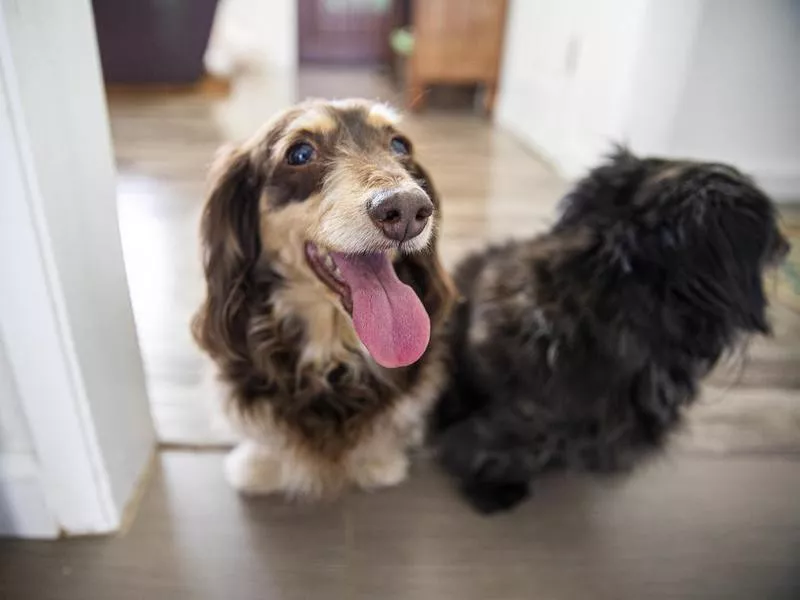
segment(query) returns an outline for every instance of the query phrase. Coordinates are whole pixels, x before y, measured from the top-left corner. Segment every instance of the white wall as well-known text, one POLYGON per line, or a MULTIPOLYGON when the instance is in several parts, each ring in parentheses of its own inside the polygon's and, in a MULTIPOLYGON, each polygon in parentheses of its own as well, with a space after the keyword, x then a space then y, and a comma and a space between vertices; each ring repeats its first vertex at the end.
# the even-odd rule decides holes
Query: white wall
POLYGON ((703 0, 670 0, 666 2, 654 0, 647 2, 638 22, 632 27, 632 33, 637 39, 635 46, 635 65, 626 83, 626 88, 620 108, 622 119, 618 124, 617 139, 628 144, 638 152, 645 154, 670 154, 674 130, 674 123, 686 86, 687 75, 694 60, 695 43, 699 33, 700 20, 704 5, 703 0))
MULTIPOLYGON (((6 340, 9 333, 8 321, 13 311, 5 310, 14 295, 14 281, 8 278, 19 260, 18 229, 20 222, 19 201, 24 193, 24 183, 20 173, 20 166, 11 111, 6 69, 2 59, 6 56, 0 43, 0 199, 0 252, 0 275, 6 286, 0 296, 0 535, 19 535, 31 537, 55 537, 58 532, 58 525, 47 503, 38 459, 23 411, 22 399, 12 365, 6 340)), ((0 42, 5 40, 0 27, 0 42)))
POLYGON ((636 61, 640 26, 649 3, 645 0, 566 0, 557 2, 550 0, 510 0, 496 119, 498 123, 546 155, 560 171, 570 177, 577 175, 590 165, 618 139, 624 117, 620 110, 626 106, 624 95, 636 61))
POLYGON ((743 166, 777 197, 800 200, 800 2, 796 0, 706 0, 688 74, 674 123, 670 151, 674 154, 725 161, 743 166))
POLYGON ((499 91, 495 115, 497 122, 522 140, 545 151, 551 158, 564 154, 562 132, 564 124, 562 104, 571 70, 569 55, 572 29, 574 1, 568 0, 559 3, 557 11, 553 3, 546 0, 510 0, 508 7, 499 91))
POLYGON ((58 531, 57 525, 47 504, 40 476, 40 471, 33 445, 23 413, 19 395, 3 341, 0 334, 0 535, 24 535, 30 537, 54 537, 58 531))
POLYGON ((800 28, 800 3, 796 0, 598 0, 511 0, 496 121, 545 155, 568 179, 578 176, 600 159, 614 141, 624 142, 640 153, 729 161, 752 173, 776 199, 800 199, 800 28))
POLYGON ((22 453, 31 454, 33 451, 29 432, 23 416, 15 381, 8 360, 4 342, 0 334, 0 454, 9 453, 22 453))

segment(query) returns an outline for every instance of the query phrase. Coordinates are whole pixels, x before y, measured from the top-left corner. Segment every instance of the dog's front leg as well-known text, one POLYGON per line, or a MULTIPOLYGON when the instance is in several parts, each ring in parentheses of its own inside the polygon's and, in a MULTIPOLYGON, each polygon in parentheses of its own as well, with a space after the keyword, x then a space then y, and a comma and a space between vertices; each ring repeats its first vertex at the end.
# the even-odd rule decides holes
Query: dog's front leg
POLYGON ((255 441, 247 440, 242 442, 227 455, 224 467, 226 478, 231 486, 242 494, 253 495, 269 494, 282 490, 281 465, 278 458, 272 449, 255 441))
POLYGON ((363 489, 370 490, 394 486, 405 480, 409 469, 409 460, 406 454, 405 445, 390 428, 379 428, 352 451, 347 461, 346 466, 349 479, 363 489))
POLYGON ((486 514, 512 509, 530 494, 531 480, 552 460, 553 454, 543 439, 519 428, 520 420, 515 421, 497 410, 491 411, 484 410, 444 432, 438 445, 439 458, 446 470, 459 480, 461 489, 466 498, 479 511, 486 514))

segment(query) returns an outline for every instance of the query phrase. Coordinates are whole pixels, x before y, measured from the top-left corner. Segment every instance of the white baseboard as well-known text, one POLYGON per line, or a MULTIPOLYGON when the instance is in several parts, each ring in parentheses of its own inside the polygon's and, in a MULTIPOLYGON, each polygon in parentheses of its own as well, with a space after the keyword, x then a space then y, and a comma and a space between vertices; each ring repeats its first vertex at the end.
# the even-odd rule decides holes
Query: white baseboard
POLYGON ((558 175, 567 179, 571 179, 567 172, 571 170, 569 166, 565 165, 554 152, 544 146, 532 136, 516 126, 512 119, 508 118, 503 112, 498 111, 495 117, 495 125, 502 129, 549 167, 558 175))
POLYGON ((769 195, 777 202, 791 204, 800 203, 800 164, 795 167, 785 167, 777 169, 773 168, 760 168, 750 169, 749 172, 769 195))
MULTIPOLYGON (((518 128, 514 127, 514 123, 501 113, 496 117, 496 124, 505 130, 523 145, 542 158, 553 167, 557 174, 568 181, 574 181, 583 176, 591 167, 602 159, 602 152, 599 156, 589 146, 585 145, 586 152, 582 153, 555 152, 518 128)), ((800 204, 800 165, 760 166, 750 166, 738 163, 734 165, 754 178, 767 194, 778 203, 789 204, 800 204)), ((614 145, 609 141, 605 151, 610 152, 614 145)), ((715 160, 709 157, 695 157, 704 160, 715 160)))

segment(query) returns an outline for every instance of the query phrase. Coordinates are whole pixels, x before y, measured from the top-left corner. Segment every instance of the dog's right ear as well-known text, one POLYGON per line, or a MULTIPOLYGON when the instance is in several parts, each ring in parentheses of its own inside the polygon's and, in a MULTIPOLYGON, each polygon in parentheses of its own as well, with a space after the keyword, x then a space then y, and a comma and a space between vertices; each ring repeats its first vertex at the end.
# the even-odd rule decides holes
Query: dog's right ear
POLYGON ((254 166, 249 152, 236 148, 229 147, 221 149, 211 170, 211 186, 201 220, 201 237, 206 285, 206 299, 193 320, 192 330, 196 340, 213 358, 235 360, 247 357, 246 327, 249 314, 246 298, 253 271, 261 253, 261 243, 259 229, 259 202, 262 186, 261 178, 254 166))

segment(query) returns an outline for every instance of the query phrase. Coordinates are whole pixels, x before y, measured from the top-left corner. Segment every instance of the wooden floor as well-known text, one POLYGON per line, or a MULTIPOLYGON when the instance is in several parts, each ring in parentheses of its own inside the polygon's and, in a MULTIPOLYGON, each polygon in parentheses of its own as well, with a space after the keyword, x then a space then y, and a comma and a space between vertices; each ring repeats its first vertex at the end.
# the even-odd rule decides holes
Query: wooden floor
MULTIPOLYGON (((238 79, 229 98, 198 94, 140 95, 111 95, 109 102, 114 145, 118 161, 120 223, 134 309, 157 430, 162 441, 179 445, 223 445, 231 442, 231 434, 215 418, 218 396, 210 380, 209 369, 189 336, 188 321, 202 299, 202 283, 198 253, 197 224, 203 200, 205 174, 216 149, 225 141, 246 139, 271 114, 299 98, 361 96, 395 100, 399 96, 382 76, 361 71, 303 71, 297 80, 272 79, 256 74, 238 79)), ((431 111, 407 119, 405 127, 444 199, 443 256, 448 267, 470 250, 515 236, 529 236, 544 229, 553 219, 556 203, 568 187, 549 167, 508 134, 467 111, 431 111)), ((786 308, 775 307, 776 340, 756 340, 744 371, 735 361, 715 376, 715 385, 730 397, 732 386, 769 391, 758 396, 760 402, 778 406, 778 414, 795 419, 793 430, 779 432, 778 448, 785 448, 787 439, 800 450, 800 405, 792 396, 800 387, 800 317, 786 308)), ((748 427, 763 425, 763 414, 755 409, 755 417, 747 416, 748 427)), ((751 410, 747 395, 739 402, 751 410)), ((717 419, 715 406, 710 407, 711 419, 717 419)), ((722 394, 716 389, 709 397, 718 398, 722 394)), ((731 415, 722 414, 725 424, 731 415)), ((785 430, 787 420, 779 419, 785 430)))
POLYGON ((372 495, 354 494, 327 506, 291 506, 276 500, 240 500, 222 479, 220 454, 169 453, 164 456, 132 529, 124 537, 43 542, 0 541, 0 597, 4 600, 317 600, 795 600, 800 597, 800 470, 795 462, 777 458, 716 459, 684 456, 655 463, 628 480, 557 475, 541 483, 533 499, 515 513, 488 519, 472 514, 453 494, 450 484, 423 461, 416 464, 411 481, 402 487, 372 495))

